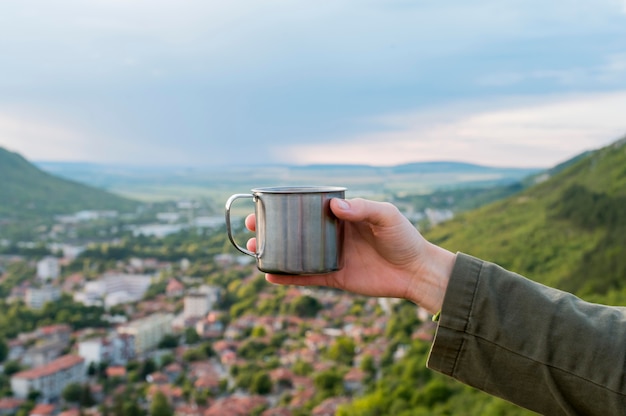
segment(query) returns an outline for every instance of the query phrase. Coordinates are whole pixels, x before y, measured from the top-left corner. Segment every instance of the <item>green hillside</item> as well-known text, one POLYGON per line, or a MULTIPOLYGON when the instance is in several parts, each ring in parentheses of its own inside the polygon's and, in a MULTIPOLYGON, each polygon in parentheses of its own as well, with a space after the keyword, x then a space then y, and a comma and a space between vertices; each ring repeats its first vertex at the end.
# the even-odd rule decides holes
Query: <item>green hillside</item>
POLYGON ((40 170, 18 154, 0 148, 0 218, 21 219, 44 217, 60 214, 67 214, 88 209, 128 211, 134 210, 138 204, 137 202, 94 188, 72 181, 53 176, 40 170))
POLYGON ((427 237, 432 241, 454 251, 461 251, 494 262, 537 281, 566 290, 593 301, 626 304, 626 137, 609 146, 586 154, 553 176, 514 196, 461 215, 449 222, 428 232, 427 237))

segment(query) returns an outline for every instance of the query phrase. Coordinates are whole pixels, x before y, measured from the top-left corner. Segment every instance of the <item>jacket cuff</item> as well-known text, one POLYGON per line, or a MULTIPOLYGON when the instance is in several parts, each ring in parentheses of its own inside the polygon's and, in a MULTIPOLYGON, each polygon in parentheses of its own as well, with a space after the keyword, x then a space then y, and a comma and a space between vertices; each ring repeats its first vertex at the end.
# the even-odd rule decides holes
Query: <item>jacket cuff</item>
POLYGON ((471 313, 481 270, 483 266, 483 261, 462 253, 457 253, 454 267, 447 288, 435 337, 427 363, 427 367, 453 377, 459 355, 463 346, 464 336, 470 321, 471 313))

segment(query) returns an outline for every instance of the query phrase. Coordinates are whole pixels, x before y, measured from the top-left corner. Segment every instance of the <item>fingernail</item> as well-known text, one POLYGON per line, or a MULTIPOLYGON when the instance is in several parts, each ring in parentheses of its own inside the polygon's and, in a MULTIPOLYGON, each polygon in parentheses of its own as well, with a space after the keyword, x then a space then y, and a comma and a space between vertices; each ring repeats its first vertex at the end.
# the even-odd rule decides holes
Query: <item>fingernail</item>
POLYGON ((346 200, 342 199, 337 199, 336 206, 340 209, 346 211, 350 209, 351 207, 349 203, 346 200))

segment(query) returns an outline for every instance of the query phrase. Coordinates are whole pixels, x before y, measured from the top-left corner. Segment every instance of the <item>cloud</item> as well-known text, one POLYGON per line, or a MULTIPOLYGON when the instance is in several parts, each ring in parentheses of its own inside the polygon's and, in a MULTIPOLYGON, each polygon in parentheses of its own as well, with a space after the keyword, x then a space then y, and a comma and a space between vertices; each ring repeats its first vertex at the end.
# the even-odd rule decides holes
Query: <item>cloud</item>
MULTIPOLYGON (((339 0, 328 2, 277 0, 242 0, 238 2, 146 0, 40 1, 32 0, 6 0, 0 15, 0 88, 1 142, 23 151, 29 158, 174 164, 280 163, 293 161, 291 151, 308 150, 306 143, 319 143, 320 152, 300 155, 297 160, 323 160, 322 144, 340 140, 329 159, 393 163, 404 156, 413 160, 436 157, 444 142, 449 149, 474 149, 482 143, 474 137, 491 124, 503 130, 513 120, 497 121, 498 109, 517 111, 549 102, 539 96, 618 90, 626 84, 623 1, 601 0, 591 3, 556 0, 548 3, 537 0, 420 2, 405 0, 339 0), (514 98, 525 94, 531 102, 514 98)), ((513 144, 493 140, 479 155, 482 160, 498 160, 501 154, 530 146, 527 141, 513 144)), ((459 151, 448 157, 473 155, 459 151)))
POLYGON ((477 85, 502 87, 538 81, 552 81, 557 84, 574 87, 579 86, 600 85, 609 83, 612 84, 619 83, 626 84, 626 53, 612 53, 604 57, 602 62, 596 65, 580 66, 571 67, 563 69, 549 69, 533 70, 525 72, 510 72, 490 73, 482 75, 476 80, 477 85))
POLYGON ((165 162, 168 164, 183 164, 189 159, 189 152, 173 140, 169 144, 155 143, 152 147, 149 141, 137 140, 127 137, 98 132, 93 129, 81 129, 77 124, 67 120, 61 120, 53 121, 51 115, 46 115, 31 108, 27 111, 21 112, 9 112, 0 110, 0 146, 19 153, 30 160, 39 161, 73 161, 141 165, 153 165, 165 162))
POLYGON ((598 148, 626 134, 626 90, 613 93, 555 97, 535 98, 530 104, 526 98, 516 105, 510 102, 496 101, 489 103, 483 101, 475 105, 471 103, 432 111, 383 117, 376 120, 386 122, 381 131, 361 135, 357 137, 337 137, 334 142, 295 145, 275 151, 285 158, 302 164, 319 163, 360 163, 388 165, 423 160, 462 160, 491 165, 535 167, 550 167, 583 151, 598 148), (509 108, 502 108, 502 104, 506 104, 509 108))

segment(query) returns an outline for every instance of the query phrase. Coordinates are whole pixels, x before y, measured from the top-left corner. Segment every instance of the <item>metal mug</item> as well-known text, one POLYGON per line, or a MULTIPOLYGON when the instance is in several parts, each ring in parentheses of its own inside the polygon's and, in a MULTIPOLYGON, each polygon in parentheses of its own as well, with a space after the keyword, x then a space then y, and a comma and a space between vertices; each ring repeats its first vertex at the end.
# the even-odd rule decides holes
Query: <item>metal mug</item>
POLYGON ((335 198, 345 198, 345 188, 330 186, 284 186, 252 189, 252 194, 234 194, 227 200, 225 213, 228 236, 235 248, 244 254, 255 257, 258 269, 268 273, 302 275, 327 273, 339 270, 343 265, 343 222, 335 217, 330 208, 330 199, 335 198), (256 233, 257 247, 255 253, 238 245, 232 234, 230 214, 232 203, 239 198, 251 198, 254 202, 256 218, 256 233))

